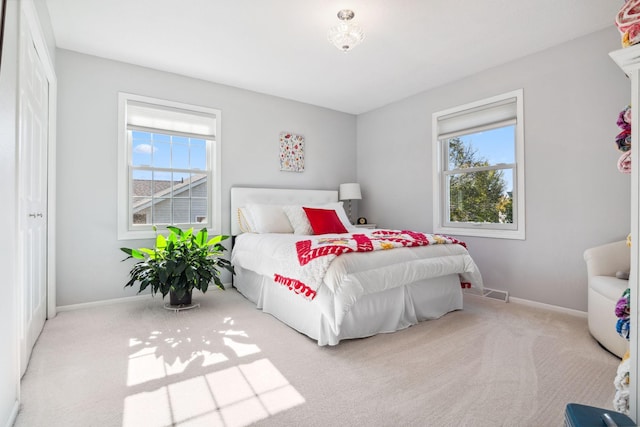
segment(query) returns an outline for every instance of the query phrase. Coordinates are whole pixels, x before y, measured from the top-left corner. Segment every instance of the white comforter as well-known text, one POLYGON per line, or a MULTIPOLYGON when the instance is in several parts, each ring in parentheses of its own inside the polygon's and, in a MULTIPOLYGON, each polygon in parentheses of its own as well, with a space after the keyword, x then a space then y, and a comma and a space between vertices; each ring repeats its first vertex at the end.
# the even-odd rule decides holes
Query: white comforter
MULTIPOLYGON (((482 278, 475 263, 465 248, 458 244, 442 244, 407 248, 398 248, 380 251, 347 253, 339 256, 333 260, 327 271, 322 284, 317 291, 318 298, 306 303, 324 305, 321 309, 326 317, 331 320, 332 328, 338 329, 344 316, 359 297, 412 283, 421 280, 459 273, 461 281, 471 283, 473 287, 482 288, 482 278)), ((289 248, 294 247, 297 241, 309 239, 309 236, 289 234, 256 234, 246 233, 237 237, 233 248, 231 261, 234 265, 271 278, 284 271, 289 271, 288 264, 292 261, 289 257, 282 255, 290 252, 289 248)), ((359 234, 368 234, 373 230, 362 230, 359 234)), ((338 237, 341 235, 325 235, 338 237)))

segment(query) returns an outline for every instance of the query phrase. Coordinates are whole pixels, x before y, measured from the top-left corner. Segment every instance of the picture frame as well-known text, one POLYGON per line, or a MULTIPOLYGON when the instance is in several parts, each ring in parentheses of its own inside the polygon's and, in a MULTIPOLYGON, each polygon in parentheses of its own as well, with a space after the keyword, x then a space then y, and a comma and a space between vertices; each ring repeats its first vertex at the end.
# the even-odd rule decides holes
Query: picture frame
POLYGON ((301 135, 283 131, 280 134, 279 142, 280 146, 280 170, 290 172, 304 172, 305 166, 305 159, 304 155, 305 139, 303 135, 301 135))

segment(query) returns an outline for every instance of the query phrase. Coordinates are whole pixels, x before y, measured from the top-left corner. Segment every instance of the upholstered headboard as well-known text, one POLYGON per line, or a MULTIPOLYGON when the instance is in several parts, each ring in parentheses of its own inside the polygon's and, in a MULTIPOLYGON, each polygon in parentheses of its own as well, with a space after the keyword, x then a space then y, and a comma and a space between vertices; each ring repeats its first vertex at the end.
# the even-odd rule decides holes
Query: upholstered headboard
POLYGON ((231 187, 231 234, 234 236, 241 234, 238 218, 238 208, 251 204, 295 205, 308 204, 318 204, 329 203, 338 201, 338 190, 314 190, 292 189, 255 188, 241 187, 231 187))

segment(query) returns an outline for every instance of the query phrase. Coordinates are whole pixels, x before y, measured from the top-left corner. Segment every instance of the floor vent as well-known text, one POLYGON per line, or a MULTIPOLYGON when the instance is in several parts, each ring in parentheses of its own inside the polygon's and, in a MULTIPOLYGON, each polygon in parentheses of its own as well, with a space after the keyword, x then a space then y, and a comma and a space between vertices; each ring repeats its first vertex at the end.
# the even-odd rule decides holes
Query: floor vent
POLYGON ((506 303, 509 301, 509 295, 508 291, 498 290, 485 287, 482 291, 474 288, 465 289, 464 292, 470 294, 478 296, 500 300, 506 303))

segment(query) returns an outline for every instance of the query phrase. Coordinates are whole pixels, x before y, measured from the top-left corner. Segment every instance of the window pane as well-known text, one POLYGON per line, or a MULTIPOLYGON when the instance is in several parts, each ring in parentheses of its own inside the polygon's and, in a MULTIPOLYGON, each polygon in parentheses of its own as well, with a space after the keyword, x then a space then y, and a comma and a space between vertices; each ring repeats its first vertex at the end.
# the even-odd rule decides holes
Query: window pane
POLYGON ((202 197, 206 198, 208 196, 207 189, 207 174, 193 174, 191 178, 193 183, 191 189, 191 193, 192 197, 202 197))
POLYGON ((173 204, 173 224, 187 224, 191 222, 189 218, 190 218, 190 205, 188 199, 174 199, 173 204))
POLYGON ((133 171, 133 179, 132 186, 133 196, 140 196, 151 197, 153 193, 152 184, 152 171, 139 170, 135 169, 133 171))
POLYGON ((149 224, 149 216, 147 212, 140 212, 136 213, 133 213, 133 224, 149 224))
POLYGON ((172 142, 175 144, 177 144, 188 145, 190 138, 182 136, 178 136, 174 135, 171 138, 172 142))
POLYGON ((173 196, 177 198, 186 198, 190 197, 190 174, 186 173, 179 173, 173 172, 173 196))
POLYGON ((162 171, 152 171, 133 168, 132 173, 132 189, 131 200, 133 224, 174 224, 207 223, 208 210, 208 179, 206 173, 197 173, 162 171))
POLYGON ((470 134, 464 135, 447 140, 448 146, 449 170, 452 170, 471 167, 488 166, 493 166, 499 164, 511 164, 515 163, 515 125, 512 125, 470 134))
POLYGON ((152 171, 153 179, 152 185, 153 195, 155 198, 160 197, 170 197, 172 189, 172 172, 164 172, 154 171, 153 173, 152 171))
POLYGON ((172 224, 171 220, 172 206, 172 199, 168 198, 154 198, 153 202, 152 211, 152 220, 153 224, 172 224))
POLYGON ((207 219, 207 199, 201 198, 195 198, 191 200, 191 211, 192 219, 194 223, 206 223, 207 219))
POLYGON ((144 132, 132 131, 132 166, 147 166, 151 165, 152 161, 153 146, 151 140, 151 134, 144 132))
POLYGON ((171 168, 171 142, 166 142, 160 141, 157 139, 163 135, 154 134, 153 151, 153 160, 152 164, 154 167, 165 168, 171 168))
POLYGON ((207 159, 206 156, 206 140, 192 139, 191 142, 191 147, 190 156, 191 154, 190 162, 191 168, 196 169, 202 170, 206 170, 207 159))
POLYGON ((513 182, 513 169, 495 170, 454 174, 449 176, 447 184, 449 195, 449 222, 498 223, 513 223, 513 214, 512 191, 508 189, 508 181, 513 182))
POLYGON ((171 135, 154 133, 155 134, 152 134, 155 142, 162 142, 167 143, 171 141, 171 137, 169 136, 171 135))
MULTIPOLYGON (((176 142, 174 138, 172 157, 172 167, 179 169, 190 169, 189 158, 189 147, 188 142, 176 142)), ((186 138, 181 138, 182 140, 186 140, 186 138)))
POLYGON ((207 141, 202 139, 193 139, 185 137, 136 131, 132 131, 132 165, 161 168, 186 169, 207 170, 207 141))

